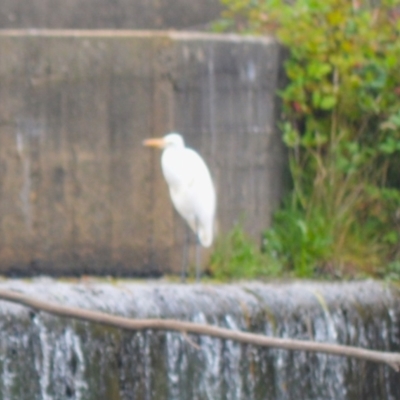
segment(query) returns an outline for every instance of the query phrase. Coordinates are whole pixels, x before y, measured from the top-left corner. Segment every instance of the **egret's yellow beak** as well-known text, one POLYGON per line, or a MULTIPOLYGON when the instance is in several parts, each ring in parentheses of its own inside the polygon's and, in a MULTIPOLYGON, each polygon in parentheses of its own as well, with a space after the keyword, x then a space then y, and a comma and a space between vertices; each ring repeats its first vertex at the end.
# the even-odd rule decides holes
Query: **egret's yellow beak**
POLYGON ((165 146, 165 142, 163 138, 150 138, 152 139, 147 139, 143 141, 143 145, 149 147, 164 148, 165 146))

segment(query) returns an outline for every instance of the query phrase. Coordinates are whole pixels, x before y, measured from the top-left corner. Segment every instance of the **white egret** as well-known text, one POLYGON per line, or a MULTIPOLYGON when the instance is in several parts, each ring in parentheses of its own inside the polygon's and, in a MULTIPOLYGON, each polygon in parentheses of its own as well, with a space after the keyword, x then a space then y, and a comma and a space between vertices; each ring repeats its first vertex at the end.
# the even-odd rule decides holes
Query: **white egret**
MULTIPOLYGON (((177 133, 171 133, 161 138, 154 138, 148 139, 143 142, 144 145, 163 149, 161 160, 162 171, 169 188, 170 196, 173 204, 178 213, 184 218, 197 237, 196 260, 196 277, 198 281, 200 277, 200 244, 204 247, 210 247, 213 241, 214 231, 214 223, 216 207, 216 195, 212 179, 208 168, 201 156, 194 150, 185 146, 183 137, 177 133)), ((185 256, 183 256, 182 279, 185 277, 185 256)), ((184 243, 184 253, 186 256, 186 249, 184 243)))

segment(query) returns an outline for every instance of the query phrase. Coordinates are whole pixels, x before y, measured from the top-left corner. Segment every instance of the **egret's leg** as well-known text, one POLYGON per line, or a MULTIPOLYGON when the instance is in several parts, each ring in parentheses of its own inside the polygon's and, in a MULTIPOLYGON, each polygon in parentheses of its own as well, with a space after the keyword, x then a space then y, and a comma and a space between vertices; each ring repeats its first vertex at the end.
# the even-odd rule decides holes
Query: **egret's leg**
POLYGON ((196 244, 196 282, 200 283, 201 273, 201 245, 199 240, 197 237, 196 244))
POLYGON ((196 219, 196 282, 199 282, 201 277, 201 246, 198 234, 198 222, 196 219))
POLYGON ((185 283, 186 277, 186 273, 188 256, 189 240, 189 229, 187 225, 185 224, 184 232, 183 247, 182 259, 181 274, 181 281, 185 283))

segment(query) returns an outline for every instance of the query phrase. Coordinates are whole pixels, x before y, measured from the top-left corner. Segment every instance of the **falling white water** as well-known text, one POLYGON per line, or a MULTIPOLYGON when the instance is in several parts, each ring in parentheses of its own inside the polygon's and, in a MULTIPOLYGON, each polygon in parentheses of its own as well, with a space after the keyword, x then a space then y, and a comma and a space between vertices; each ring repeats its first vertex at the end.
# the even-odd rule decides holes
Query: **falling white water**
MULTIPOLYGON (((109 398, 155 400, 167 399, 172 400, 289 400, 296 398, 311 400, 398 399, 400 391, 397 377, 390 368, 376 364, 335 356, 246 345, 227 340, 178 332, 149 331, 131 332, 34 313, 15 314, 12 321, 8 302, 0 302, 0 373, 0 400, 48 400, 71 399, 76 400, 109 398)), ((84 286, 43 280, 32 283, 20 281, 11 288, 19 291, 41 293, 42 297, 62 299, 85 308, 97 306, 110 312, 142 318, 147 316, 184 319, 202 324, 206 323, 234 330, 258 332, 277 337, 356 345, 367 348, 399 351, 399 322, 400 298, 395 290, 391 291, 373 283, 332 285, 324 284, 279 286, 256 284, 216 286, 210 285, 153 285, 128 284, 122 288, 117 285, 99 285, 98 290, 84 290, 84 286), (323 297, 319 299, 313 294, 316 289, 323 297)))
POLYGON ((40 342, 40 354, 36 356, 35 361, 35 367, 39 376, 41 400, 52 400, 53 398, 48 393, 48 389, 50 381, 50 363, 51 345, 46 327, 37 316, 34 319, 34 323, 38 329, 40 342))

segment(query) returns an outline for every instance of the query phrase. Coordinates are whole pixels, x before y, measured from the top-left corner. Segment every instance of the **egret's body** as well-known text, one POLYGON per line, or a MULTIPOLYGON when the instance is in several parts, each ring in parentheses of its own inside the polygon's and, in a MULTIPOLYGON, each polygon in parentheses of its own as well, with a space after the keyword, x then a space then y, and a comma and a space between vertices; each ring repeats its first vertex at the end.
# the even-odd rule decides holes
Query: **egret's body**
POLYGON ((170 195, 173 205, 178 212, 186 221, 190 227, 197 236, 198 240, 203 247, 210 247, 213 241, 214 231, 214 223, 216 207, 216 196, 211 176, 209 170, 204 161, 196 151, 185 146, 182 136, 175 133, 171 133, 161 138, 145 140, 144 145, 158 147, 163 149, 161 160, 162 171, 169 188, 170 195))

